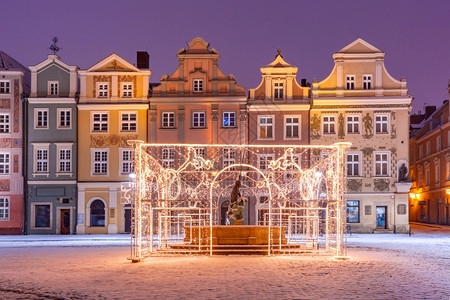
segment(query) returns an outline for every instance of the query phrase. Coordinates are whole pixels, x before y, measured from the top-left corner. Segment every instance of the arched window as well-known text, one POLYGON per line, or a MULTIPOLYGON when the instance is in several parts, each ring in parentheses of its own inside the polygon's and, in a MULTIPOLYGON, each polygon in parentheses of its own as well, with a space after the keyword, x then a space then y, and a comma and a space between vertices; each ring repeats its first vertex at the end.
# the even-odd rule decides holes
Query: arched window
POLYGON ((105 206, 102 200, 95 200, 91 203, 90 208, 90 226, 93 227, 104 227, 105 225, 105 206))

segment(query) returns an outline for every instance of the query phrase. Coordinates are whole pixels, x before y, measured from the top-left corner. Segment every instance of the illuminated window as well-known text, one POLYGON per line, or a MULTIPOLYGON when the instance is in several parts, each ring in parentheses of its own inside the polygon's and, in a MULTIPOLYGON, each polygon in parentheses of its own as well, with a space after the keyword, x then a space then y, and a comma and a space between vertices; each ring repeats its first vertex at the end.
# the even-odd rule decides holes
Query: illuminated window
POLYGON ((324 116, 323 119, 323 134, 335 134, 335 117, 333 116, 324 116))
POLYGON ((193 92, 195 93, 199 93, 203 92, 203 79, 194 79, 193 82, 193 92))
POLYGON ((288 139, 299 139, 300 137, 300 116, 285 116, 285 138, 288 139))
POLYGON ((258 116, 259 124, 258 123, 259 128, 258 132, 259 136, 258 135, 259 139, 272 139, 274 138, 273 131, 274 127, 273 116, 258 116))
POLYGON ((0 80, 0 94, 10 94, 10 81, 0 80))
POLYGON ((72 109, 70 108, 68 108, 62 109, 61 108, 57 110, 58 118, 58 124, 57 128, 60 129, 70 129, 71 127, 71 113, 72 109))
POLYGON ((236 115, 236 113, 234 112, 223 112, 223 127, 235 127, 236 115))
POLYGON ((97 97, 100 98, 107 98, 108 96, 109 87, 109 83, 102 82, 98 82, 100 83, 97 83, 97 97))
POLYGON ((35 129, 48 129, 48 109, 39 108, 35 108, 34 111, 34 116, 35 120, 34 121, 35 129))
POLYGON ((10 131, 10 115, 8 114, 0 114, 0 133, 9 133, 10 131))
POLYGON ((388 132, 388 115, 384 115, 379 114, 375 115, 375 130, 376 134, 387 134, 388 132))
POLYGON ((264 172, 269 171, 268 165, 269 167, 270 162, 274 160, 274 156, 271 154, 265 154, 263 155, 258 155, 258 167, 260 171, 264 172))
POLYGON ((372 75, 363 75, 363 89, 368 90, 372 89, 372 75))
POLYGON ((223 168, 224 168, 229 166, 235 164, 236 160, 236 150, 232 148, 225 148, 222 150, 223 168))
POLYGON ((274 85, 274 99, 284 99, 284 83, 282 82, 275 82, 274 85))
POLYGON ((58 96, 59 94, 59 81, 48 81, 48 95, 51 96, 58 96))
POLYGON ((137 115, 135 112, 131 113, 121 113, 123 112, 120 113, 121 117, 121 122, 120 129, 121 127, 121 132, 136 132, 137 128, 137 115))
POLYGON ((389 152, 374 152, 375 175, 376 176, 389 176, 389 152))
POLYGON ((10 210, 9 197, 0 197, 0 220, 9 220, 10 212, 10 210))
POLYGON ((8 153, 0 153, 0 174, 9 174, 10 172, 10 154, 8 153))
POLYGON ((173 112, 163 112, 162 115, 162 127, 165 128, 174 128, 175 126, 175 113, 173 112))
POLYGON ((193 128, 202 128, 206 127, 206 113, 204 112, 193 112, 192 115, 192 124, 193 128))
POLYGON ((105 113, 92 113, 91 126, 91 131, 94 132, 108 132, 108 113, 104 112, 105 113))
POLYGON ((175 166, 175 150, 172 148, 163 148, 162 151, 162 166, 165 168, 172 168, 172 170, 175 166))
POLYGON ((348 115, 350 116, 347 116, 347 133, 350 134, 356 134, 360 133, 360 120, 359 116, 352 115, 348 115))
POLYGON ((361 164, 360 163, 360 159, 361 157, 359 153, 348 153, 347 156, 347 176, 361 176, 360 172, 360 168, 361 164))
POLYGON ((347 200, 347 222, 350 223, 359 223, 359 217, 360 211, 359 207, 360 205, 359 201, 353 200, 347 200))
POLYGON ((133 87, 132 83, 123 83, 121 84, 122 90, 122 97, 125 98, 131 98, 133 93, 133 87))
POLYGON ((354 90, 355 88, 355 76, 353 75, 347 75, 346 78, 346 89, 349 90, 354 90))

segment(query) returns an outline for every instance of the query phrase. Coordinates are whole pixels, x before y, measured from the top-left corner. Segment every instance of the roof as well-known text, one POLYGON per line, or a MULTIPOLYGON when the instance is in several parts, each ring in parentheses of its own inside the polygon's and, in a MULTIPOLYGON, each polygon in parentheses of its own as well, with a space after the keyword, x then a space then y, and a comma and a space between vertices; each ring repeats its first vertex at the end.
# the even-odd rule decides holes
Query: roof
POLYGON ((25 92, 29 93, 30 89, 30 83, 31 79, 30 70, 26 67, 10 56, 6 53, 0 50, 0 71, 23 71, 25 74, 23 80, 25 92))

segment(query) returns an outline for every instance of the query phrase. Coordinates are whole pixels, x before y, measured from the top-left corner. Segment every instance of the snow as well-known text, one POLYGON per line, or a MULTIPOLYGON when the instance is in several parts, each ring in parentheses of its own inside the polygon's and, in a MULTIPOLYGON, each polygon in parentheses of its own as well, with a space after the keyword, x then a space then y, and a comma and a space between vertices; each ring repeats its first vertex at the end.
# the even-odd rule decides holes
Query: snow
POLYGON ((450 227, 413 224, 413 236, 385 234, 354 234, 348 237, 348 248, 349 260, 336 260, 331 257, 314 255, 302 256, 187 256, 151 257, 141 263, 133 264, 126 259, 130 252, 128 235, 38 236, 0 236, 0 299, 7 299, 217 299, 241 298, 245 299, 450 299, 450 227))

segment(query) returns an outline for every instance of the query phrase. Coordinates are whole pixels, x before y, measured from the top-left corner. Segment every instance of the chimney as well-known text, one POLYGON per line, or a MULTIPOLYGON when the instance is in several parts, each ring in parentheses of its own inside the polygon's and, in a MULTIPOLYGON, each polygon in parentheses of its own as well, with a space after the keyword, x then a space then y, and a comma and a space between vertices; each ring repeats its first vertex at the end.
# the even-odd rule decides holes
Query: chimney
POLYGON ((307 86, 307 82, 306 78, 302 78, 304 79, 301 79, 301 85, 302 87, 306 87, 307 86))
POLYGON ((436 110, 436 106, 426 106, 425 109, 425 119, 426 119, 433 114, 436 110))
POLYGON ((145 51, 137 51, 137 68, 140 69, 149 69, 149 54, 145 51))

